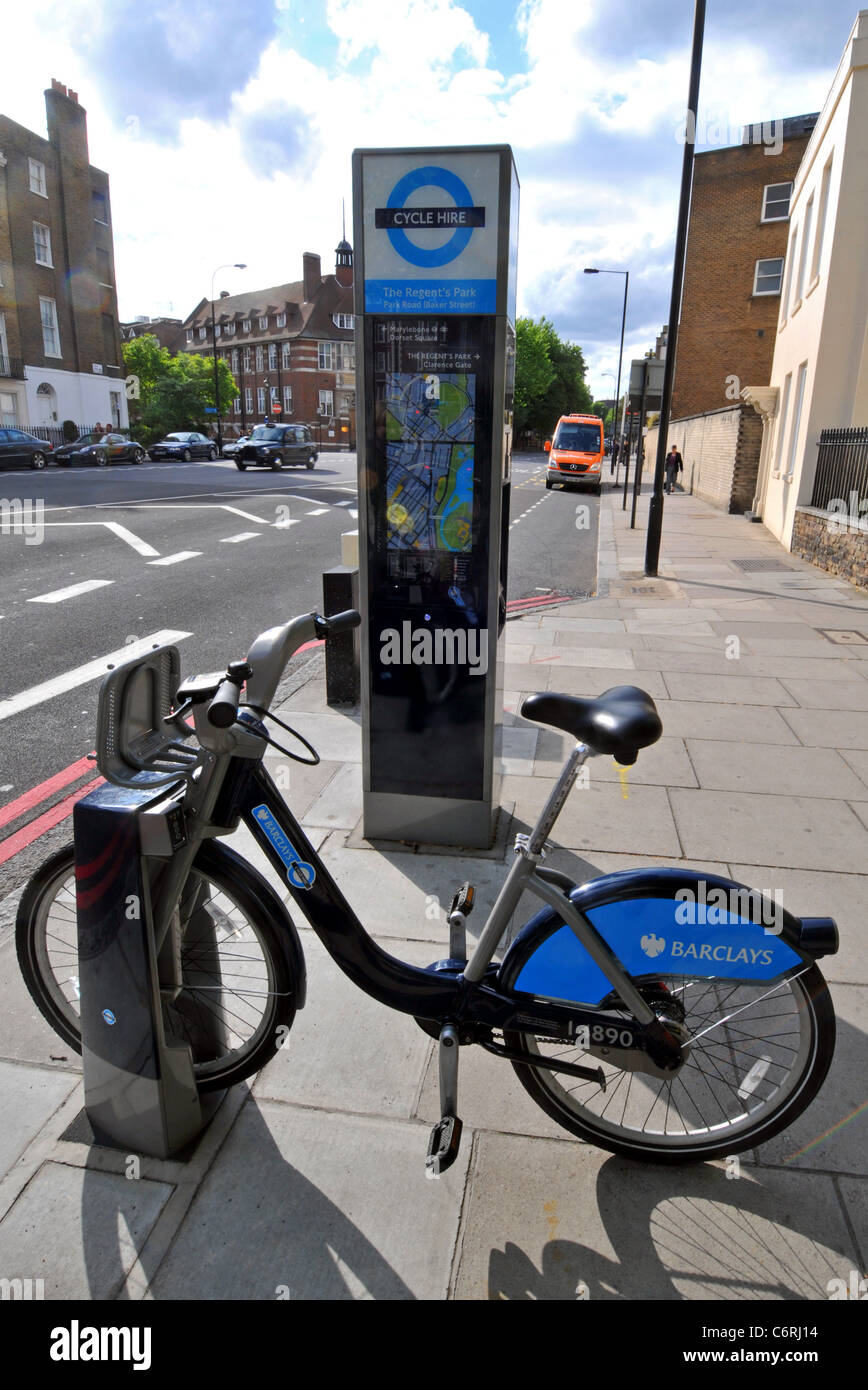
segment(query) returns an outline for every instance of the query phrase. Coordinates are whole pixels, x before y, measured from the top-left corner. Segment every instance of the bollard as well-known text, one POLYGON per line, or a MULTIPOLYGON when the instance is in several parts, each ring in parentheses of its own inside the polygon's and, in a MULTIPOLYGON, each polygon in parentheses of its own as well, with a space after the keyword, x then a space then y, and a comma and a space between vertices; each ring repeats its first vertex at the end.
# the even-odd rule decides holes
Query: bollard
MULTIPOLYGON (((326 669, 326 696, 328 705, 358 705, 360 698, 360 653, 359 628, 353 631, 328 638, 325 647, 326 669)), ((328 617, 359 606, 359 570, 342 564, 323 573, 323 616, 328 617)))

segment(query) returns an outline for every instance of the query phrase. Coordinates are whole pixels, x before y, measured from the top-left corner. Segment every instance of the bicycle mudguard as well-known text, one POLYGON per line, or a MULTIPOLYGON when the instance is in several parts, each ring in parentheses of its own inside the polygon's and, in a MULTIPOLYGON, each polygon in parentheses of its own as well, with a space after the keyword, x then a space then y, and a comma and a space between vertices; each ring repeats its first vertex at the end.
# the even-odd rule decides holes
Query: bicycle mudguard
MULTIPOLYGON (((670 976, 775 984, 838 948, 837 927, 831 918, 797 918, 783 907, 778 892, 771 896, 715 875, 676 869, 648 869, 615 872, 574 888, 569 894, 570 901, 608 944, 631 978, 670 976)), ((528 993, 596 1005, 612 993, 613 986, 567 924, 559 925, 555 908, 546 908, 527 923, 509 948, 498 972, 498 982, 528 993)))

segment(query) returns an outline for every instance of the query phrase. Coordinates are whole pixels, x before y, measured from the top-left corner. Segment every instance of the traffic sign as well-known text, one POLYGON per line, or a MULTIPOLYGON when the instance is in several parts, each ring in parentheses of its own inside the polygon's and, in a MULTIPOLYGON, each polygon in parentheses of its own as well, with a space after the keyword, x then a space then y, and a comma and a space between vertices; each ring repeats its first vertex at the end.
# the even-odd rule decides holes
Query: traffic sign
POLYGON ((272 413, 279 415, 282 411, 282 407, 280 403, 276 401, 272 403, 272 413))

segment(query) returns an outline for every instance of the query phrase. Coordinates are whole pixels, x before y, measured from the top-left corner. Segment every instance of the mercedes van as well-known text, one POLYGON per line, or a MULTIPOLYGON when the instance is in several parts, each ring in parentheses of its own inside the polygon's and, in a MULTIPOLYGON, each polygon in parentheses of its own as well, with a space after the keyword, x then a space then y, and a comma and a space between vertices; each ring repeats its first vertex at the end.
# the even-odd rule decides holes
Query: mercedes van
POLYGON ((554 483, 582 488, 591 487, 599 494, 601 487, 602 465, 604 453, 604 431, 602 417, 575 414, 562 416, 558 422, 553 439, 545 442, 544 448, 548 455, 546 488, 550 489, 554 483))

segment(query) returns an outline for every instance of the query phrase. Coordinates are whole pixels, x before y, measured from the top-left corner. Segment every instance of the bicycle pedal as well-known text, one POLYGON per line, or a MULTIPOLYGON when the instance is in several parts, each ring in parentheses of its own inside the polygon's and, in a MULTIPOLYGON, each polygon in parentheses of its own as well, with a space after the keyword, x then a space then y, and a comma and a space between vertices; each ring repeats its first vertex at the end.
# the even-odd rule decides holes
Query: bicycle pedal
POLYGON ((456 1115, 445 1116, 433 1127, 426 1157, 426 1177, 431 1179, 440 1177, 455 1161, 458 1155, 462 1130, 462 1122, 456 1115))
POLYGON ((458 912, 462 913, 465 918, 470 915, 474 905, 475 893, 475 886, 466 880, 459 890, 455 893, 447 916, 451 918, 453 913, 458 912))

